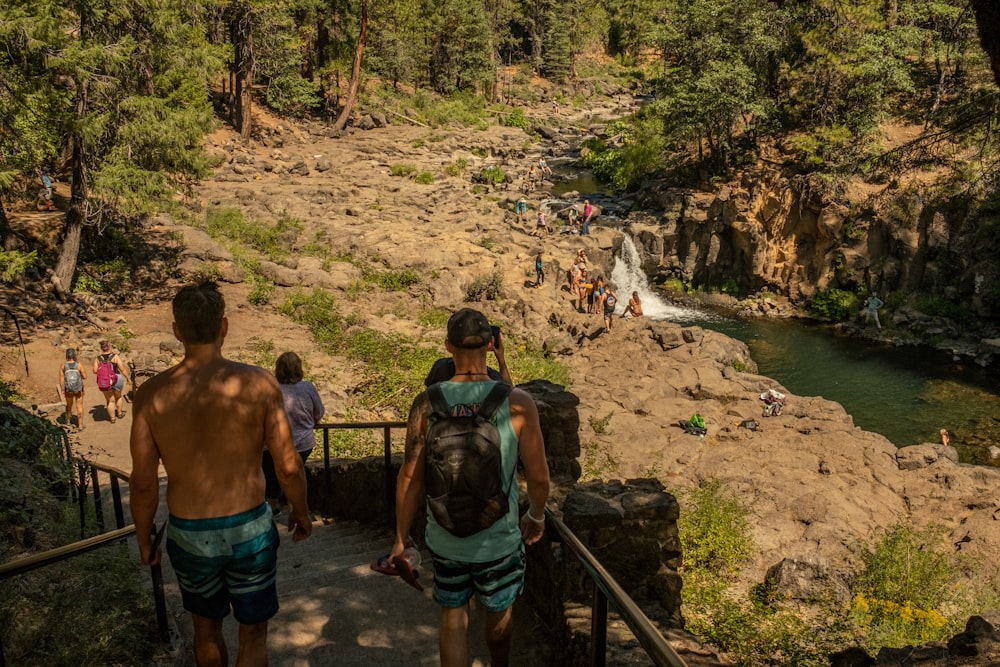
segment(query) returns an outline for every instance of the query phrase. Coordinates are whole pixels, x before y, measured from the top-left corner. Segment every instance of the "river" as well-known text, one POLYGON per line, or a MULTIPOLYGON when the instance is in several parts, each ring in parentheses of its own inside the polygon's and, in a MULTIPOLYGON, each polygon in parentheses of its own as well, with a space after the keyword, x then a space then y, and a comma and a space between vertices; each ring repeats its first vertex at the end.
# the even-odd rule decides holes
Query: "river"
POLYGON ((616 259, 610 278, 624 305, 633 290, 639 292, 645 314, 651 318, 710 328, 745 342, 761 374, 774 379, 795 395, 820 396, 841 403, 859 427, 882 434, 898 446, 939 441, 939 430, 946 427, 964 462, 990 464, 989 446, 1000 446, 1000 381, 996 372, 956 364, 944 355, 923 347, 896 347, 836 334, 833 328, 796 319, 754 318, 744 319, 671 302, 658 287, 652 286, 639 267, 639 258, 631 238, 626 233, 620 255, 616 259))

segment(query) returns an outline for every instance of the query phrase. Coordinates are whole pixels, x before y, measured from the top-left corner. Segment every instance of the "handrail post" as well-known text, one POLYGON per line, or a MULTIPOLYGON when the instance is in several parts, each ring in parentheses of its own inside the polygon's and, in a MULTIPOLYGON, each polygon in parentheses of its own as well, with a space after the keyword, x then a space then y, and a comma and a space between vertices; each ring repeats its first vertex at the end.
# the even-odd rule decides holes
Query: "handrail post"
POLYGON ((387 510, 390 514, 393 506, 394 496, 394 491, 390 472, 391 462, 391 439, 389 426, 383 426, 384 438, 384 463, 385 487, 387 510))
POLYGON ((124 528, 125 526, 123 506, 119 478, 112 474, 110 477, 112 489, 112 493, 115 516, 116 528, 124 528))
POLYGON ((169 630, 161 565, 158 563, 151 566, 151 573, 154 602, 158 631, 161 638, 166 644, 170 641, 169 630))
POLYGON ((330 464, 329 427, 323 428, 324 465, 325 479, 327 487, 329 486, 331 477, 330 464))
POLYGON ((87 481, 86 477, 87 465, 82 462, 77 465, 79 482, 78 487, 78 494, 77 498, 78 502, 80 519, 80 536, 82 540, 85 536, 86 493, 86 487, 87 481))
POLYGON ((606 663, 607 633, 608 599, 595 581, 593 585, 594 591, 592 607, 591 630, 591 666, 596 667, 605 667, 606 663))
POLYGON ((99 483, 99 472, 96 467, 91 467, 91 474, 93 486, 93 495, 94 501, 96 522, 100 533, 104 533, 105 527, 101 495, 99 483))

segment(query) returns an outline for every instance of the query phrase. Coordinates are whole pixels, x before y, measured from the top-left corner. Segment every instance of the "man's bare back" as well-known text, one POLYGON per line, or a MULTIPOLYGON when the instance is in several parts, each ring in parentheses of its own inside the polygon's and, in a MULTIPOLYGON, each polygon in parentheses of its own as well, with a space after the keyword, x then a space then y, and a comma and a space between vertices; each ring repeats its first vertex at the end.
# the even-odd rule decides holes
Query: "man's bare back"
POLYGON ((219 357, 204 365, 196 365, 188 360, 148 381, 136 398, 133 420, 147 431, 165 467, 169 480, 167 501, 172 515, 191 519, 233 515, 259 505, 264 495, 264 480, 261 468, 261 457, 265 440, 275 442, 291 437, 277 381, 266 371, 219 357))

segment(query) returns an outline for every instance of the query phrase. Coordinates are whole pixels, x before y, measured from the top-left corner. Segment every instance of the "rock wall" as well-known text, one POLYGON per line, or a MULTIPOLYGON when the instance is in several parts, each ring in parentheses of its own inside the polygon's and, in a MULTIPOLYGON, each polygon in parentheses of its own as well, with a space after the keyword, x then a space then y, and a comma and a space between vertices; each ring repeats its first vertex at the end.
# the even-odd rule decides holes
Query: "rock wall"
POLYGON ((728 184, 708 185, 700 190, 674 187, 666 181, 650 182, 637 202, 644 211, 626 219, 649 274, 683 278, 699 285, 722 285, 733 280, 743 292, 768 290, 784 294, 799 302, 808 300, 816 291, 834 287, 851 291, 924 292, 967 307, 981 318, 995 318, 1000 312, 1000 263, 997 259, 997 240, 974 212, 949 202, 934 203, 927 187, 901 187, 897 181, 883 186, 860 185, 850 197, 827 186, 814 175, 787 176, 775 167, 758 166, 728 184))

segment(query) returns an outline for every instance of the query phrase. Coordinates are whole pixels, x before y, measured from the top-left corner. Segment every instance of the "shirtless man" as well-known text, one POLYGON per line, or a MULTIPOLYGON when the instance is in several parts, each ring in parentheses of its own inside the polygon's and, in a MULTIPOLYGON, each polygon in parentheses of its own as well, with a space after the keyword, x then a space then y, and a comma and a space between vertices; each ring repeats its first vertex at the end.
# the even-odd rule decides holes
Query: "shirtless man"
POLYGON ((295 542, 307 538, 313 532, 306 501, 306 482, 302 462, 294 447, 279 385, 268 371, 224 359, 221 350, 228 328, 224 301, 214 282, 183 287, 173 299, 173 334, 184 345, 185 355, 181 363, 147 381, 136 393, 130 443, 132 463, 130 502, 142 564, 158 564, 161 550, 153 548, 151 532, 159 498, 158 467, 161 459, 168 477, 167 500, 169 515, 166 546, 181 589, 184 606, 193 616, 195 663, 200 666, 228 665, 228 652, 222 633, 223 618, 232 610, 240 625, 237 666, 267 665, 267 622, 279 609, 274 577, 279 538, 269 507, 264 500, 264 478, 261 467, 263 445, 271 452, 279 481, 292 507, 287 524, 295 542), (240 548, 236 554, 231 546, 238 540, 240 548))

